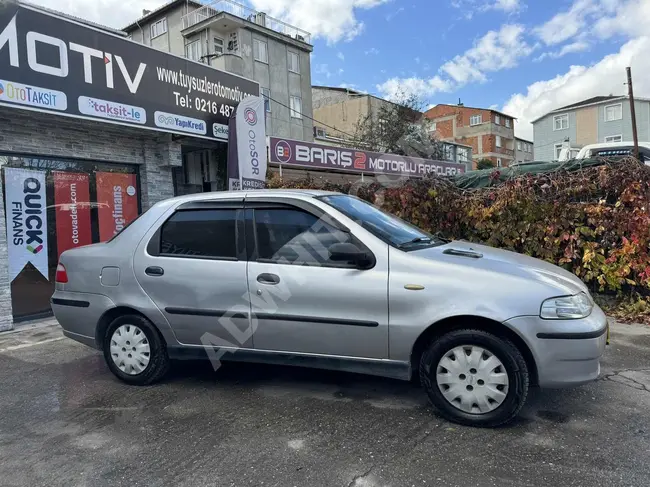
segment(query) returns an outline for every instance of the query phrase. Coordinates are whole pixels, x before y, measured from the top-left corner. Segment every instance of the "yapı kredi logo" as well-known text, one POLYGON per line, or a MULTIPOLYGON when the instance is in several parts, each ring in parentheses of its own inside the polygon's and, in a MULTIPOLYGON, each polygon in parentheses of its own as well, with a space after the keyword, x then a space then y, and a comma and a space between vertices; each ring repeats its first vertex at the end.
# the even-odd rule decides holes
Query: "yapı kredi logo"
POLYGON ((204 135, 207 133, 207 126, 205 121, 191 117, 183 116, 165 112, 157 111, 154 114, 154 122, 156 126, 169 129, 173 131, 193 133, 195 134, 204 135))
POLYGON ((113 120, 141 124, 146 124, 146 112, 143 108, 84 96, 80 96, 78 100, 79 111, 83 114, 113 120))

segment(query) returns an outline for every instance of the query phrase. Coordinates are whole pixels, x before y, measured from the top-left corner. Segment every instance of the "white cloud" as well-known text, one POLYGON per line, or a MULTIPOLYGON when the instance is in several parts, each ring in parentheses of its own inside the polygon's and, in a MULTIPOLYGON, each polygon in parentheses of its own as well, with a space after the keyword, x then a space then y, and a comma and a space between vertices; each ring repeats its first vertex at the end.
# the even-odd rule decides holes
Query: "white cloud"
POLYGON ((589 17, 601 11, 597 0, 575 0, 569 10, 557 14, 548 21, 534 30, 546 45, 553 45, 561 43, 575 36, 586 28, 589 17))
POLYGON ((388 22, 392 21, 395 17, 405 10, 404 7, 400 7, 395 11, 386 15, 386 21, 388 22))
POLYGON ((541 54, 541 55, 534 59, 535 63, 541 61, 547 58, 553 59, 557 59, 563 57, 568 54, 578 53, 586 51, 590 49, 590 44, 583 40, 579 40, 565 45, 558 51, 545 52, 541 54))
POLYGON ((496 10, 504 12, 508 14, 513 14, 524 10, 527 6, 520 0, 452 0, 451 6, 458 9, 463 10, 463 17, 468 20, 472 19, 475 13, 486 12, 492 10, 496 10))
POLYGON ((343 53, 339 51, 337 54, 337 58, 341 60, 342 61, 346 60, 345 59, 345 57, 343 53))
POLYGON ((376 86, 377 90, 383 94, 388 99, 393 100, 397 100, 413 95, 423 98, 427 98, 439 92, 447 92, 452 90, 452 84, 448 81, 444 80, 438 76, 426 80, 414 77, 410 78, 392 78, 379 85, 376 86))
POLYGON ((344 69, 343 68, 339 68, 338 73, 340 75, 344 73, 344 69))
POLYGON ((650 0, 630 0, 626 2, 617 0, 602 0, 604 3, 604 7, 611 15, 602 17, 594 24, 594 33, 601 38, 607 39, 615 35, 620 34, 627 35, 631 37, 642 36, 648 33, 646 20, 650 18, 650 0))
POLYGON ((490 31, 484 36, 470 49, 463 54, 446 63, 441 67, 441 71, 447 75, 453 80, 460 85, 475 81, 486 81, 486 73, 515 67, 520 59, 529 55, 533 49, 523 38, 524 26, 515 24, 504 24, 499 31, 490 31))
POLYGON ((415 57, 414 60, 417 63, 415 64, 420 64, 421 60, 419 57, 415 57))
POLYGON ((489 4, 488 7, 490 9, 501 10, 505 12, 510 13, 516 12, 522 9, 523 5, 521 4, 520 0, 496 0, 493 4, 489 4))
POLYGON ((357 19, 356 12, 361 9, 369 9, 377 6, 388 0, 250 0, 252 5, 257 9, 307 31, 315 36, 324 38, 329 43, 335 43, 344 40, 351 40, 361 34, 365 28, 364 24, 357 19))
POLYGON ((329 69, 329 68, 328 64, 324 63, 320 64, 317 64, 313 66, 313 68, 314 74, 318 75, 322 75, 326 77, 328 79, 332 76, 332 72, 329 69))
POLYGON ((365 54, 368 55, 378 55, 380 51, 374 47, 371 48, 365 51, 365 54))
POLYGON ((524 30, 523 26, 506 24, 498 31, 491 31, 477 41, 473 47, 442 66, 439 70, 438 74, 428 79, 423 79, 415 77, 405 78, 392 78, 377 86, 380 93, 389 98, 394 98, 401 91, 405 91, 411 94, 417 94, 421 97, 426 98, 433 96, 438 92, 449 92, 471 82, 485 82, 487 78, 487 73, 515 67, 521 58, 528 56, 535 49, 523 39, 524 30))
POLYGON ((650 58, 647 54, 650 50, 650 37, 639 37, 624 44, 617 53, 611 54, 592 66, 573 66, 565 73, 544 81, 539 81, 528 86, 526 92, 513 95, 501 110, 518 118, 519 122, 516 126, 517 135, 532 140, 533 132, 531 121, 555 109, 595 96, 612 94, 621 95, 626 93, 626 78, 625 67, 634 66, 635 95, 640 96, 650 96, 650 78, 644 75, 650 70, 650 58))
POLYGON ((142 16, 143 9, 154 11, 169 0, 141 0, 137 2, 129 2, 117 0, 33 0, 36 4, 52 9, 82 18, 103 25, 119 29, 123 28, 142 16))

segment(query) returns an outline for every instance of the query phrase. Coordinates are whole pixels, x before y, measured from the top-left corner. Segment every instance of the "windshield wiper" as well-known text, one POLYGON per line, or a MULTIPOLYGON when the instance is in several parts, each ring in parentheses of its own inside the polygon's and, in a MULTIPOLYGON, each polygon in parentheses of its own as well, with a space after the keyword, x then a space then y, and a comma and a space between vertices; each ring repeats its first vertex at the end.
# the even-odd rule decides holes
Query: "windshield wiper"
POLYGON ((432 239, 428 237, 417 237, 409 241, 405 242, 402 243, 397 246, 399 248, 403 248, 413 244, 422 243, 431 243, 432 239))

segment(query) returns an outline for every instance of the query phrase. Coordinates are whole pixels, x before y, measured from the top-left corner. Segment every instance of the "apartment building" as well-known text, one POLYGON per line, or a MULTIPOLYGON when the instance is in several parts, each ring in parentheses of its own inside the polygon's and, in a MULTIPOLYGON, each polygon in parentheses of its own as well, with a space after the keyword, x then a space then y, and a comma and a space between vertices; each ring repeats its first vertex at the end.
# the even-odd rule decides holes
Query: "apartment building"
MULTIPOLYGON (((567 144, 574 152, 588 144, 612 142, 632 141, 632 129, 630 103, 628 96, 616 96, 610 95, 590 98, 552 111, 533 121, 534 135, 534 154, 535 160, 546 161, 558 160, 563 144, 567 144)), ((650 141, 650 99, 644 98, 636 98, 635 102, 638 136, 640 141, 650 141)))
MULTIPOLYGON (((312 86, 312 93, 314 120, 314 137, 318 143, 333 146, 346 146, 349 139, 355 136, 359 122, 365 120, 369 116, 378 117, 382 107, 388 107, 395 104, 369 94, 346 88, 322 86, 312 86)), ((443 145, 443 159, 447 161, 461 163, 471 166, 472 150, 470 146, 452 141, 446 141, 443 145)), ((414 112, 414 119, 418 119, 423 115, 419 112, 414 112)))
POLYGON ((520 164, 534 161, 534 146, 533 142, 519 137, 515 137, 515 163, 520 164))
POLYGON ((498 167, 506 167, 510 165, 516 160, 515 155, 514 117, 495 110, 470 107, 461 104, 455 105, 439 104, 425 112, 424 116, 431 121, 431 129, 441 141, 451 141, 472 147, 472 153, 473 167, 476 168, 476 163, 482 159, 489 159, 498 167))

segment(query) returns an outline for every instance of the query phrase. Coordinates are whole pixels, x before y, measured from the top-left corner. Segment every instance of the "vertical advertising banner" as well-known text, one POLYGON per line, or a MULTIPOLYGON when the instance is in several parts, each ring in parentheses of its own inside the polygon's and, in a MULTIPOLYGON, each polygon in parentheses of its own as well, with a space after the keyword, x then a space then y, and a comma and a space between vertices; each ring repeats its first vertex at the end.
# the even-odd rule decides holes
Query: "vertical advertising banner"
POLYGON ((5 175, 5 206, 10 280, 13 281, 29 261, 49 281, 48 270, 47 226, 46 207, 46 187, 45 172, 7 167, 4 171, 5 175))
POLYGON ((59 256, 66 250, 92 243, 91 230, 89 185, 89 174, 53 171, 57 250, 59 256))
POLYGON ((228 182, 229 190, 244 190, 265 188, 266 182, 267 159, 264 100, 262 97, 250 96, 241 101, 230 120, 228 156, 228 182))
POLYGON ((138 197, 136 187, 136 174, 96 172, 96 184, 98 208, 100 241, 104 242, 110 239, 138 217, 138 197))

